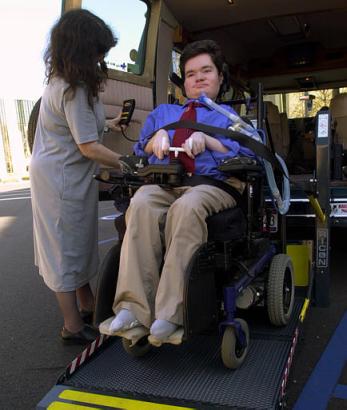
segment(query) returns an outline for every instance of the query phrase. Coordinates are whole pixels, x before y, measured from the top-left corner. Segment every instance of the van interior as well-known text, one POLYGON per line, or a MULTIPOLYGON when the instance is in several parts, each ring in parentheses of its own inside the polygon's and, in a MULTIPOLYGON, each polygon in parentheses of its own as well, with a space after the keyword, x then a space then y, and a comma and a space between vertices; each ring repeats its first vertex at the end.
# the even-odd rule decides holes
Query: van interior
MULTIPOLYGON (((103 96, 104 102, 110 113, 114 111, 114 94, 123 95, 122 88, 126 87, 125 99, 131 96, 136 99, 137 107, 134 114, 134 126, 129 131, 134 137, 139 131, 149 111, 157 104, 168 102, 181 102, 182 96, 172 73, 180 75, 177 62, 180 52, 188 42, 201 39, 213 39, 220 44, 229 66, 232 87, 226 95, 226 100, 256 96, 258 84, 262 84, 269 128, 275 150, 286 160, 291 174, 311 174, 315 167, 315 117, 319 110, 330 109, 333 127, 333 139, 341 165, 347 165, 347 115, 347 46, 347 0, 294 0, 288 1, 260 0, 151 0, 137 2, 147 6, 147 19, 138 49, 132 50, 134 64, 128 64, 124 72, 111 69, 111 78, 103 96), (143 58, 143 67, 138 64, 139 56, 143 58)), ((255 107, 250 104, 238 108, 241 115, 256 118, 255 107)), ((131 141, 126 141, 121 150, 131 151, 131 141)), ((341 170, 332 177, 340 180, 345 177, 341 170)), ((120 100, 115 104, 122 105, 120 100)))
MULTIPOLYGON (((334 0, 330 2, 313 0, 282 2, 267 0, 261 2, 253 0, 216 1, 194 0, 187 2, 180 0, 165 0, 166 5, 182 27, 180 35, 183 43, 194 40, 208 38, 217 41, 221 46, 230 68, 234 94, 232 98, 242 95, 256 94, 258 83, 262 83, 265 95, 268 124, 275 149, 285 159, 292 174, 302 174, 311 173, 315 167, 315 151, 314 140, 315 116, 318 110, 330 107, 334 126, 334 143, 342 145, 343 150, 347 150, 347 93, 343 92, 347 84, 347 37, 346 33, 347 3, 342 0, 334 0)), ((242 113, 252 116, 252 106, 242 113)), ((176 48, 182 46, 176 42, 176 48)), ((341 173, 334 177, 343 177, 341 173)))

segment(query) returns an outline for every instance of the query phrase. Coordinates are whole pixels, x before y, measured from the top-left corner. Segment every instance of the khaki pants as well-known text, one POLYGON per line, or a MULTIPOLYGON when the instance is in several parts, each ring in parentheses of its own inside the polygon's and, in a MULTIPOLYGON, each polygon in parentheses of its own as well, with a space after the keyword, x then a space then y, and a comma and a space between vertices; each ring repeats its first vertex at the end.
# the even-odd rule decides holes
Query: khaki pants
POLYGON ((236 202, 229 194, 214 186, 206 185, 200 185, 193 187, 183 187, 166 190, 155 185, 147 185, 140 188, 131 200, 126 216, 127 227, 122 246, 120 260, 117 288, 113 308, 115 315, 122 308, 129 309, 144 326, 150 327, 154 319, 163 319, 179 325, 183 325, 183 298, 184 276, 187 267, 193 254, 202 244, 207 242, 207 226, 205 221, 207 217, 222 210, 236 206, 236 202))

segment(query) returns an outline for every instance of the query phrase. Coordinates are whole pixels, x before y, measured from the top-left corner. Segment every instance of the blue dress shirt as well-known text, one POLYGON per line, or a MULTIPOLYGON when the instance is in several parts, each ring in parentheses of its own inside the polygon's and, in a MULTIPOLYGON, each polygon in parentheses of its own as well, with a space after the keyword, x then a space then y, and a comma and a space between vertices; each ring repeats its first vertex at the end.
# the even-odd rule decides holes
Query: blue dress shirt
MULTIPOLYGON (((254 157, 253 152, 247 148, 240 146, 239 143, 221 135, 213 135, 213 137, 219 140, 229 151, 224 153, 207 149, 195 157, 195 174, 212 177, 216 179, 223 180, 227 178, 226 174, 216 169, 223 159, 238 156, 249 156, 254 157)), ((158 130, 168 124, 179 121, 187 105, 192 100, 188 100, 184 105, 164 104, 160 105, 149 114, 141 131, 139 140, 134 146, 135 155, 148 156, 143 150, 151 137, 153 132, 158 130)), ((208 125, 227 129, 233 123, 227 117, 205 106, 200 106, 196 108, 197 117, 196 121, 208 125)), ((149 164, 169 164, 169 156, 165 156, 163 160, 160 160, 153 154, 148 157, 149 164)), ((172 145, 174 130, 169 130, 170 145, 172 145)), ((234 114, 238 114, 229 106, 223 105, 221 106, 234 114)))

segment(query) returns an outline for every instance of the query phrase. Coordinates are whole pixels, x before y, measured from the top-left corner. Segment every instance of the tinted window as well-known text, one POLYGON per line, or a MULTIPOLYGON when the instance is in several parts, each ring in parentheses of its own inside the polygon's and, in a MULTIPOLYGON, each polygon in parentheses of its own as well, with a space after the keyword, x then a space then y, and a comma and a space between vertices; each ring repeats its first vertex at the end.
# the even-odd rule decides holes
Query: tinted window
POLYGON ((108 68, 140 75, 143 71, 145 53, 146 33, 147 29, 148 7, 145 1, 137 0, 119 0, 115 1, 109 0, 82 0, 81 7, 92 12, 101 18, 110 26, 118 40, 118 44, 110 51, 105 60, 107 62, 108 68))

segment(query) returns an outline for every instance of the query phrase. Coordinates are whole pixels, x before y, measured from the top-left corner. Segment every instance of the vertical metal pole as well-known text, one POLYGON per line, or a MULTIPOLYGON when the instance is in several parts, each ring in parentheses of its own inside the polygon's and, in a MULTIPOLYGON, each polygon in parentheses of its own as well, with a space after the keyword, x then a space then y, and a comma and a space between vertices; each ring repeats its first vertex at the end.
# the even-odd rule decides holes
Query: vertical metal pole
POLYGON ((247 232, 248 230, 247 239, 247 252, 249 256, 250 254, 250 246, 254 228, 252 224, 253 219, 253 215, 254 197, 253 184, 251 180, 252 176, 248 176, 246 186, 248 199, 247 220, 248 227, 247 232))
POLYGON ((325 307, 329 305, 330 271, 329 263, 330 263, 329 251, 330 243, 330 154, 331 132, 331 117, 329 111, 325 111, 317 115, 316 130, 316 167, 317 189, 317 198, 325 216, 324 221, 316 217, 315 250, 315 289, 315 301, 317 306, 325 307))
POLYGON ((263 88, 262 83, 259 83, 258 85, 258 89, 257 108, 257 127, 260 129, 265 130, 264 118, 264 114, 263 95, 263 88))
MULTIPOLYGON (((305 99, 304 102, 304 118, 307 118, 308 116, 308 100, 305 99)), ((306 90, 304 93, 304 96, 308 96, 309 94, 306 90)))
POLYGON ((286 254, 287 252, 287 228, 286 219, 286 215, 280 215, 281 222, 280 227, 281 225, 281 237, 282 249, 282 253, 286 254))

